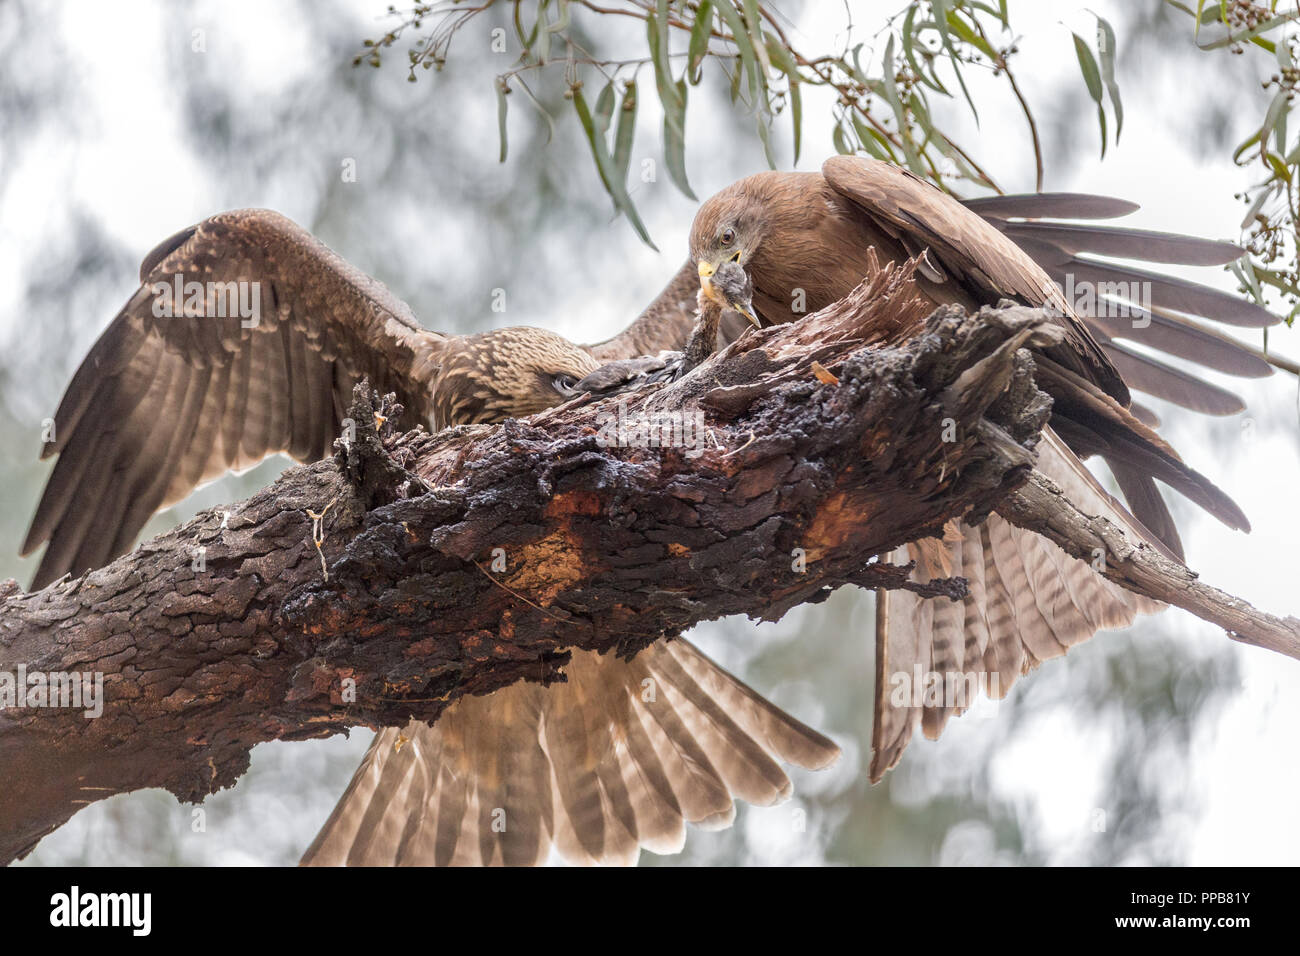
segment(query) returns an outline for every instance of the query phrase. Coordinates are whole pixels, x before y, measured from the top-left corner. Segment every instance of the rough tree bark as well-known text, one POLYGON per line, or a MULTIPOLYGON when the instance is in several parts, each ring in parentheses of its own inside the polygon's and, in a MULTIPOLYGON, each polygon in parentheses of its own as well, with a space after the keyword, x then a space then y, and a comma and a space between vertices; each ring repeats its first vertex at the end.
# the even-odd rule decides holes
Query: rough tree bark
MULTIPOLYGON (((519 422, 380 437, 363 391, 353 410, 356 438, 339 444, 335 459, 288 470, 268 489, 226 511, 208 511, 96 572, 28 594, 11 581, 0 586, 0 672, 103 672, 106 703, 98 719, 67 708, 22 707, 0 711, 0 861, 19 857, 88 802, 141 787, 162 787, 191 802, 238 780, 256 743, 434 720, 452 700, 522 680, 559 681, 571 646, 627 655, 706 620, 737 613, 771 620, 842 585, 907 588, 906 569, 880 565, 873 557, 910 540, 939 533, 950 517, 978 520, 1025 486, 1051 402, 1033 386, 1028 344, 1045 344, 1055 335, 1045 315, 1021 308, 985 309, 974 319, 948 308, 929 317, 927 333, 899 347, 872 341, 863 331, 912 308, 909 271, 886 269, 838 305, 794 325, 749 334, 678 383, 603 402, 578 401, 519 422), (610 447, 617 413, 630 425, 661 413, 698 414, 707 431, 670 447, 610 447)), ((1056 541, 1091 552, 1097 531, 1050 522, 1024 497, 1012 520, 1048 526, 1056 541)), ((1126 585, 1134 551, 1110 537, 1112 575, 1126 585)), ((924 586, 937 599, 961 597, 965 582, 957 578, 924 586)), ((1177 604, 1144 564, 1135 586, 1177 604)), ((1274 622, 1291 633, 1270 645, 1299 657, 1296 622, 1274 622)), ((1265 617, 1233 616, 1239 635, 1265 617)))

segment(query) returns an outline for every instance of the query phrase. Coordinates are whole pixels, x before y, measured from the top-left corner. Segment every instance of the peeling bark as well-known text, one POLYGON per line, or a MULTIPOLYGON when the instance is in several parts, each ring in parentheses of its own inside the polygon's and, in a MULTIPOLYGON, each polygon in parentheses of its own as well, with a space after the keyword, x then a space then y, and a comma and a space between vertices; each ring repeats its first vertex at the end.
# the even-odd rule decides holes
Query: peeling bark
MULTIPOLYGON (((331 460, 287 470, 273 485, 228 511, 209 511, 97 571, 29 595, 12 582, 0 586, 0 672, 103 672, 105 704, 96 720, 62 707, 0 710, 0 860, 19 857, 89 801, 144 787, 161 787, 189 802, 237 782, 255 744, 433 720, 462 693, 487 693, 518 680, 557 681, 573 647, 628 655, 703 621, 737 613, 773 621, 798 604, 824 600, 836 586, 907 587, 906 569, 877 564, 873 556, 940 531, 951 517, 979 520, 1026 482, 1051 401, 1034 387, 1028 344, 1043 345, 1054 333, 1046 316, 1023 308, 986 309, 973 319, 950 307, 930 316, 926 333, 902 345, 874 342, 864 333, 884 316, 922 308, 911 296, 908 270, 884 269, 842 302, 798 324, 749 333, 681 381, 624 397, 625 419, 671 411, 700 416, 708 440, 688 447, 610 447, 606 442, 619 400, 578 400, 526 420, 381 437, 363 391, 352 412, 357 434, 331 460)), ((960 599, 963 580, 930 582, 922 593, 960 599)), ((1117 560, 1120 584, 1157 589, 1155 571, 1132 577, 1117 560)), ((1036 528, 1048 519, 1027 505, 1012 516, 1036 528)), ((1076 529, 1051 525, 1053 540, 1071 541, 1076 529)))

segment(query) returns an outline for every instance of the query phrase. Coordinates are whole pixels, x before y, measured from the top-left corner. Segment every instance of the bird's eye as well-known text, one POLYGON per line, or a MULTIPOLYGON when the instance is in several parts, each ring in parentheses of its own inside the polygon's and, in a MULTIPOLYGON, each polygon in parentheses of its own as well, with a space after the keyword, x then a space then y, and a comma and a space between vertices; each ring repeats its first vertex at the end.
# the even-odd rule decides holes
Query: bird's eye
POLYGON ((572 375, 560 373, 555 376, 552 383, 555 390, 563 394, 569 394, 574 391, 578 383, 578 379, 572 375))
POLYGON ((720 236, 720 241, 723 246, 730 246, 735 241, 736 235, 734 229, 730 228, 725 228, 720 236))

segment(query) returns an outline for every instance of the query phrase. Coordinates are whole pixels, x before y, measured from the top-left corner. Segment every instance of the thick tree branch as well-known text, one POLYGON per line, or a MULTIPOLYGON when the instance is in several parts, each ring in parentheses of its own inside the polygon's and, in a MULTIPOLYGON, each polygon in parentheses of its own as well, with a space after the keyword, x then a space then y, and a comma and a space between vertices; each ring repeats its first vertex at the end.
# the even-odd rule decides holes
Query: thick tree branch
POLYGON ((1074 506, 1050 479, 1035 470, 1025 484, 1011 493, 996 510, 1011 522, 1045 535, 1069 554, 1090 562, 1106 577, 1128 589, 1185 609, 1205 620, 1224 628, 1231 638, 1300 659, 1300 620, 1293 617, 1280 618, 1256 609, 1246 601, 1201 582, 1196 573, 1141 542, 1133 542, 1117 526, 1104 517, 1087 515, 1074 506), (1093 560, 1098 548, 1107 557, 1103 566, 1093 560))
MULTIPOLYGON (((227 511, 210 511, 89 575, 26 595, 12 581, 1 589, 0 673, 99 673, 104 679, 103 715, 87 720, 81 709, 23 706, 0 711, 0 860, 23 854, 87 802, 154 785, 192 802, 238 780, 256 743, 434 720, 460 694, 489 692, 518 680, 559 681, 571 647, 628 654, 708 619, 737 614, 771 620, 842 585, 918 588, 873 557, 917 538, 939 534, 948 519, 979 520, 1025 482, 1051 402, 1034 387, 1028 345, 1046 345, 1057 333, 1046 316, 1022 308, 984 309, 975 319, 949 308, 930 315, 926 333, 898 346, 874 340, 869 330, 902 326, 923 314, 907 269, 886 268, 837 305, 794 325, 748 334, 681 381, 605 402, 580 400, 523 421, 379 439, 373 409, 363 400, 354 407, 355 434, 339 442, 336 460, 289 470, 268 489, 227 511), (676 425, 648 447, 638 425, 676 425)), ((963 580, 926 584, 923 594, 959 599, 963 580)), ((1135 582, 1168 601, 1156 572, 1135 582)), ((1053 534, 1071 536, 1042 515, 1023 514, 1053 534)))

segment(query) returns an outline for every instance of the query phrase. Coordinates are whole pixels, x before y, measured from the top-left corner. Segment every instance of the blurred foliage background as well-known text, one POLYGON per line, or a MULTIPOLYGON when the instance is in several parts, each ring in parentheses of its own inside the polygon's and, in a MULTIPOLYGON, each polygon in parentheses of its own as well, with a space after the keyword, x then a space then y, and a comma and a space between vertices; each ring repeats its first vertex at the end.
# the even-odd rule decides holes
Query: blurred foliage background
MULTIPOLYGON (((681 264, 695 204, 679 186, 701 197, 771 161, 785 169, 795 164, 790 126, 761 137, 754 111, 790 112, 790 87, 775 81, 771 104, 734 102, 730 80, 692 84, 679 131, 665 130, 662 112, 640 106, 625 169, 654 159, 663 175, 622 179, 627 198, 612 207, 566 80, 530 88, 555 130, 512 92, 502 164, 497 79, 521 56, 510 4, 499 3, 462 27, 438 71, 353 67, 395 23, 374 0, 99 5, 8 0, 0 5, 0 389, 1 575, 26 580, 35 564, 15 556, 50 465, 36 461, 40 431, 81 357, 135 287, 138 260, 159 239, 218 210, 253 205, 279 209, 389 286, 432 328, 463 332, 510 324, 539 324, 584 342, 607 337, 631 319, 681 264), (662 253, 647 247, 616 213, 633 208, 662 253), (506 290, 506 314, 491 311, 495 289, 506 290), (494 28, 509 38, 502 54, 492 50, 494 28)), ((875 613, 870 593, 844 591, 768 626, 733 619, 698 627, 692 637, 757 688, 842 743, 846 756, 830 772, 796 774, 794 802, 777 808, 741 808, 733 829, 690 833, 683 855, 644 863, 1084 864, 1290 861, 1300 845, 1291 799, 1296 783, 1296 662, 1233 646, 1218 631, 1177 612, 1096 639, 1018 685, 1007 700, 954 722, 939 743, 917 741, 881 786, 867 786, 875 613)), ((1149 205, 1144 225, 1232 238, 1251 177, 1230 159, 1268 110, 1267 63, 1197 50, 1187 12, 1152 0, 1093 4, 1119 39, 1108 55, 1124 97, 1095 96, 1073 37, 1084 38, 1100 69, 1096 15, 1079 3, 1009 3, 1014 32, 997 41, 1022 48, 1015 74, 1036 119, 1037 152, 1016 92, 973 54, 960 65, 980 122, 951 73, 934 74, 952 96, 912 86, 951 144, 966 144, 990 179, 1009 191, 1033 190, 1042 164, 1046 188, 1111 192, 1149 205), (1100 161, 1098 109, 1110 120, 1100 161)), ((371 735, 361 730, 348 739, 260 746, 239 786, 208 799, 199 814, 155 790, 94 804, 40 845, 25 863, 293 864, 344 788, 371 735)), ((1174 502, 1193 563, 1212 581, 1279 612, 1299 613, 1290 546, 1300 532, 1292 491, 1300 462, 1294 380, 1277 377, 1236 387, 1251 403, 1247 415, 1212 422, 1161 407, 1168 437, 1263 521, 1252 539, 1224 535, 1174 502)), ((840 51, 862 40, 872 81, 909 3, 789 2, 765 4, 797 47, 840 51)), ((875 141, 835 87, 804 82, 801 168, 814 168, 836 147, 875 141)), ((276 460, 214 484, 154 520, 146 535, 265 485, 285 462, 276 460)), ((632 17, 599 22, 601 44, 644 56, 647 24, 632 17)), ((970 194, 976 181, 934 140, 933 163, 970 194)), ((901 137, 893 103, 866 83, 874 119, 901 137)), ((947 4, 986 25, 1002 19, 1001 5, 947 4)), ((652 61, 637 88, 657 92, 652 61)), ((972 44, 953 30, 958 60, 972 44)), ((618 151, 617 128, 606 141, 609 161, 618 151)), ((1285 329, 1271 344, 1296 351, 1285 329)))

